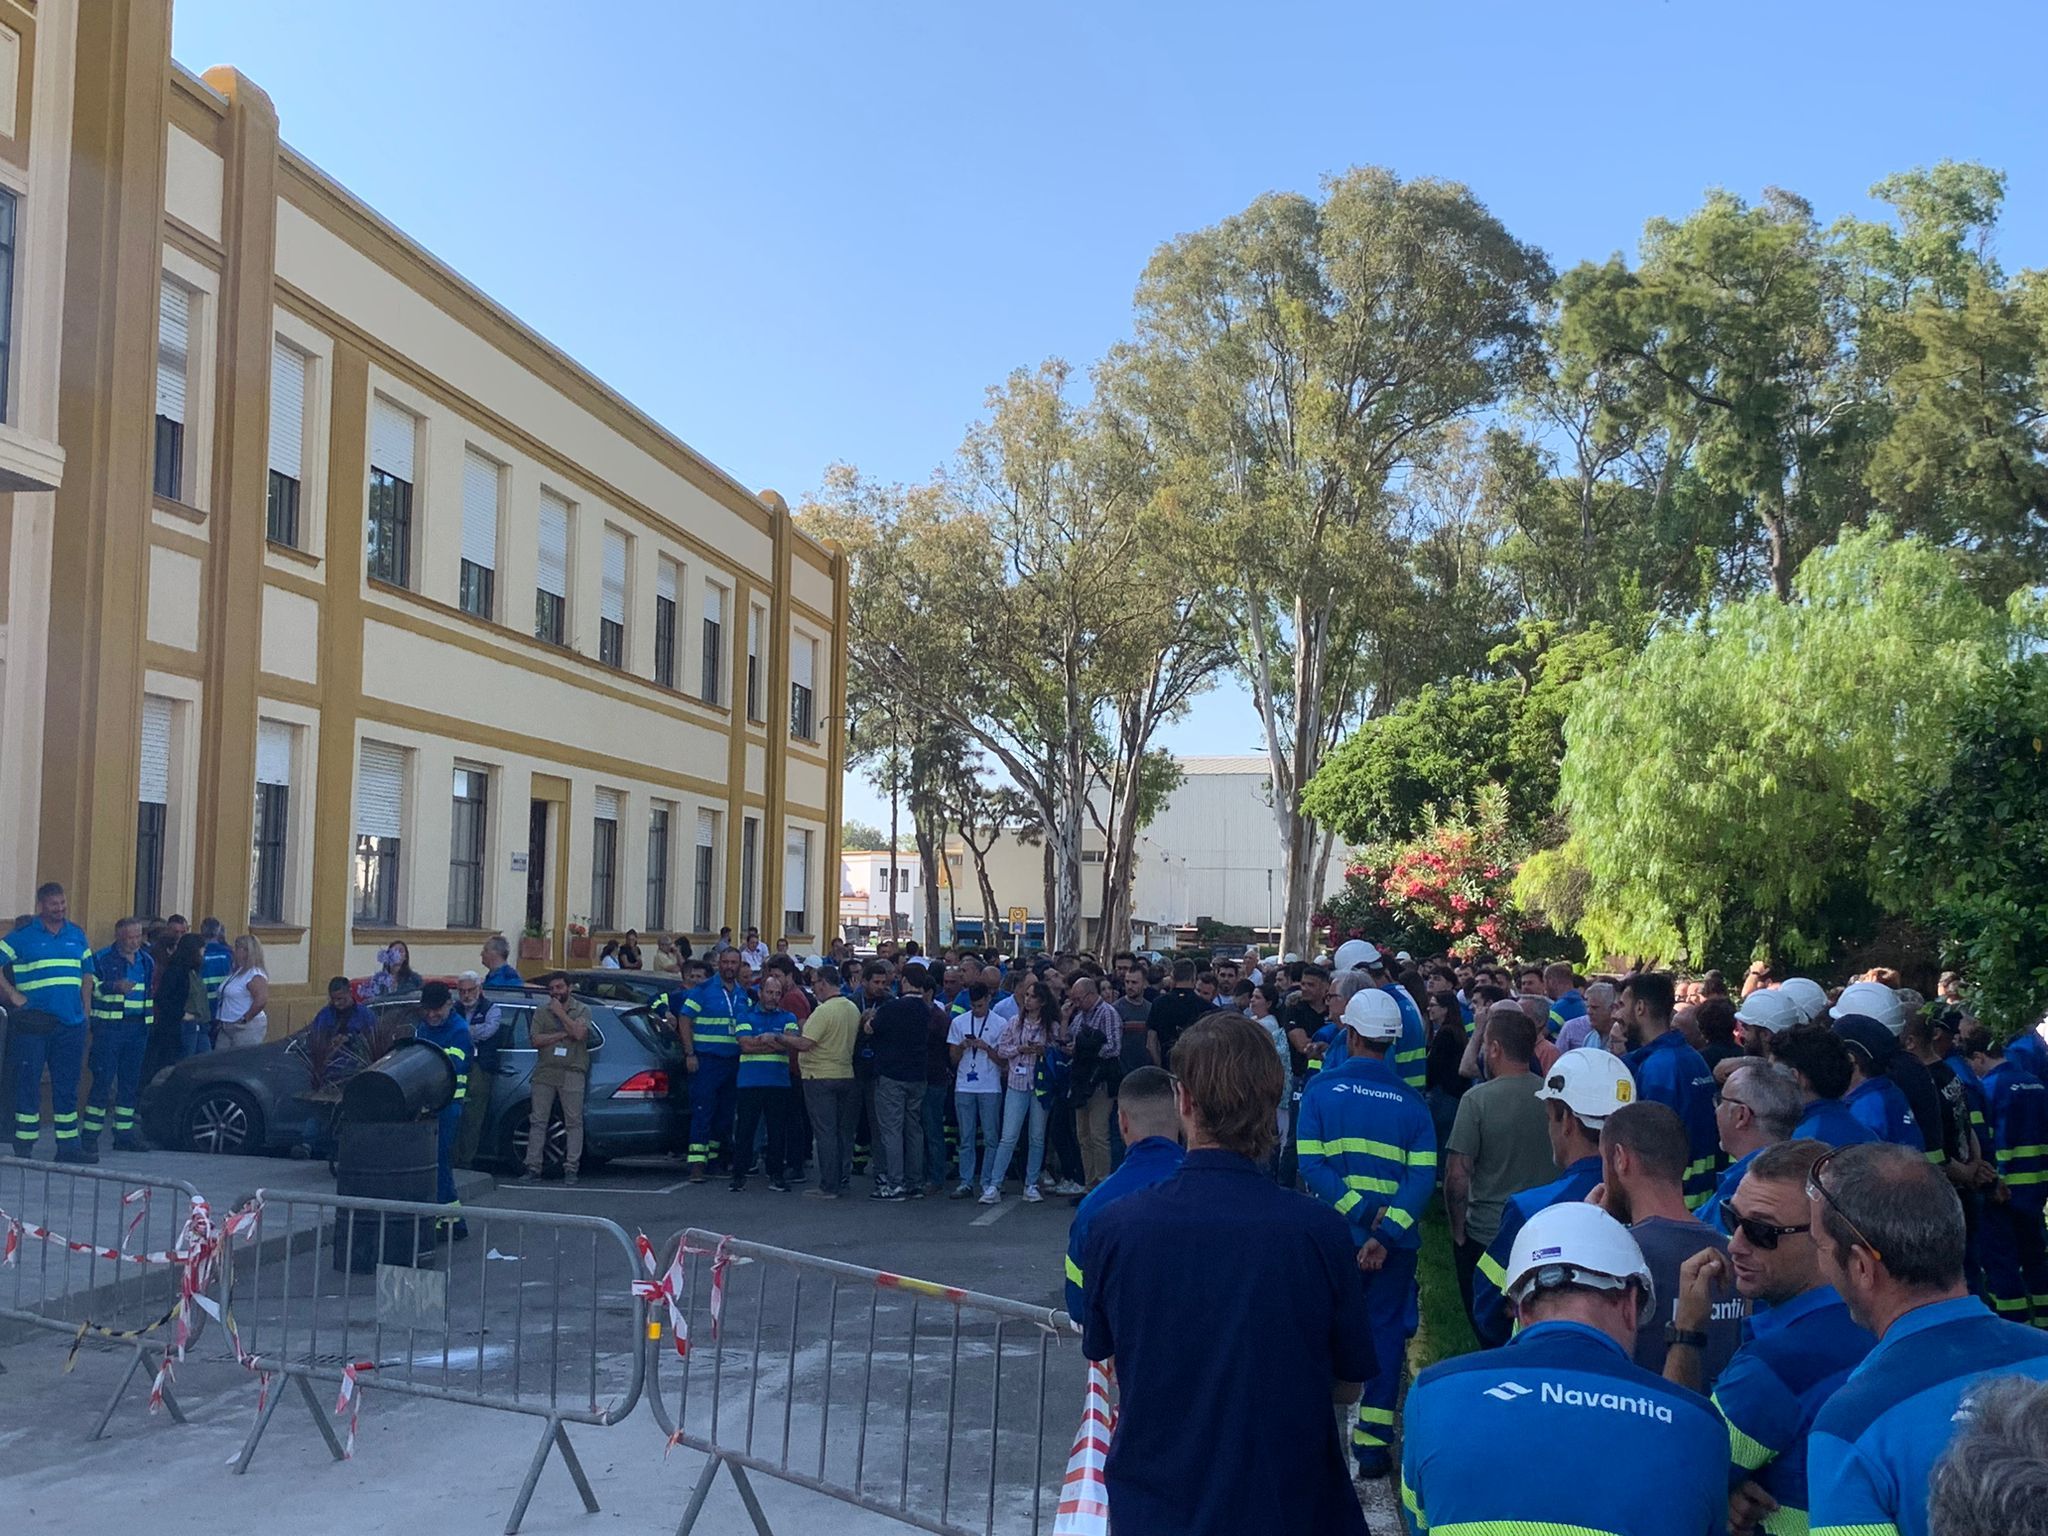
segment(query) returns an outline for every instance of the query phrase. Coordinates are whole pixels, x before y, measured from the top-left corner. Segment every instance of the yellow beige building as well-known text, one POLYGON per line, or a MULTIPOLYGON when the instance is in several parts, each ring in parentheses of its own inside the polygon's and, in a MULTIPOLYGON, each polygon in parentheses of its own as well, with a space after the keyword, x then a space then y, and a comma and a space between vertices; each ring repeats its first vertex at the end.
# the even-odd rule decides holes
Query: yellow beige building
POLYGON ((231 67, 192 76, 169 58, 169 0, 0 0, 0 239, 9 280, 0 454, 0 643, 0 905, 23 911, 38 879, 62 879, 95 940, 123 913, 212 915, 260 937, 279 993, 304 995, 331 974, 366 975, 395 938, 425 975, 471 966, 487 933, 520 938, 525 969, 582 958, 576 930, 713 933, 725 923, 816 947, 836 930, 846 580, 843 559, 797 530, 780 496, 749 491, 628 404, 283 144, 271 100, 231 67))

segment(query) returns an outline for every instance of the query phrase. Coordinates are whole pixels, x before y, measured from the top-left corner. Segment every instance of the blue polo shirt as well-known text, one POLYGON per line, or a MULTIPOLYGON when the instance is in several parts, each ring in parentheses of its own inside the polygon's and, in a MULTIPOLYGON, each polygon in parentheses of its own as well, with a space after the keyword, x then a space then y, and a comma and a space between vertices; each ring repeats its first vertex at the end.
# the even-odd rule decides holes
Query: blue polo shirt
POLYGON ((0 966, 8 971, 13 987, 23 995, 27 1006, 55 1016, 63 1025, 84 1025, 86 1018, 84 985, 89 976, 93 953, 84 931, 68 921, 53 934, 39 918, 28 924, 0 938, 0 966))
POLYGON ((1594 1155, 1577 1160, 1554 1182, 1517 1193, 1506 1202, 1497 1235, 1478 1261, 1473 1280, 1473 1325, 1480 1342, 1492 1348, 1506 1343, 1513 1332, 1514 1319, 1504 1292, 1507 1276, 1506 1266, 1520 1228, 1537 1213, 1557 1204, 1582 1201, 1602 1179, 1601 1157, 1594 1155))
POLYGON ((1082 1319, 1085 1273, 1082 1263, 1089 1231, 1104 1208, 1118 1199, 1161 1182, 1180 1170, 1185 1154, 1180 1143, 1165 1137, 1149 1136, 1127 1148, 1122 1164, 1082 1201, 1071 1224, 1065 1262, 1064 1294, 1068 1316, 1078 1322, 1082 1319))
POLYGON ((1815 1536, 1829 1530, 1927 1536, 1929 1477, 1953 1436, 1969 1389, 1988 1377, 2013 1375, 2048 1381, 2048 1333, 1996 1318, 1978 1298, 1966 1296, 1920 1306, 1898 1317, 1842 1387, 1819 1409, 1808 1440, 1810 1524, 1815 1536))
POLYGON ((1888 1076, 1878 1076, 1856 1085, 1841 1100, 1877 1139, 1924 1152, 1925 1143, 1904 1094, 1888 1076))
POLYGON ((1553 1040, 1557 1039, 1564 1025, 1575 1019, 1586 1017, 1587 1011, 1582 994, 1576 989, 1568 989, 1564 995, 1551 1003, 1548 1018, 1548 1033, 1553 1040))
POLYGON ((1314 1076, 1302 1096, 1296 1122, 1298 1169, 1306 1190, 1346 1219, 1355 1248, 1376 1237, 1391 1249, 1419 1248, 1421 1216, 1434 1189, 1438 1162, 1433 1117, 1422 1099, 1405 1085, 1388 1061, 1360 1055, 1314 1076))
MULTIPOLYGON (((1423 1372, 1406 1398, 1401 1479, 1402 1515, 1411 1536, 1435 1530, 1480 1536, 1724 1536, 1727 1528, 1726 1432, 1704 1399, 1636 1365, 1612 1337, 1577 1322, 1557 1320, 1532 1324, 1502 1350, 1457 1356, 1423 1372)), ((1253 1528, 1272 1531, 1312 1529, 1272 1524, 1253 1528)))
POLYGON ((1665 1104, 1677 1113, 1688 1135, 1691 1157, 1683 1182, 1687 1205, 1696 1209, 1711 1197, 1720 1160, 1719 1135, 1712 1101, 1717 1086, 1706 1062, 1675 1027, 1623 1058, 1633 1075, 1638 1098, 1665 1104))
POLYGON ((1319 1536, 1364 1536, 1366 1526, 1349 1474, 1332 1404, 1333 1382, 1363 1383, 1376 1369, 1365 1290, 1358 1282, 1355 1247, 1343 1220, 1306 1197, 1279 1187, 1246 1157, 1214 1149, 1189 1152, 1177 1174, 1114 1202, 1096 1216, 1085 1247, 1084 1351, 1091 1360, 1115 1359, 1122 1402, 1106 1465, 1110 1523, 1117 1536, 1245 1536, 1251 1532, 1315 1532, 1319 1536))
POLYGON ((1713 1195, 1697 1212, 1698 1219, 1720 1231, 1720 1208, 1733 1197, 1748 1169, 1763 1149, 1757 1148, 1740 1158, 1721 1174, 1713 1195))
POLYGON ((1872 1142, 1881 1139, 1840 1099, 1817 1099, 1809 1104, 1792 1134, 1793 1139, 1815 1139, 1836 1147, 1872 1142))
POLYGON ((1717 1379, 1711 1399, 1728 1427, 1729 1487, 1754 1479, 1780 1506, 1760 1527, 1771 1536, 1805 1536, 1808 1531, 1807 1441, 1815 1416, 1875 1345, 1875 1337, 1851 1319, 1846 1305, 1832 1287, 1820 1286, 1782 1304, 1754 1311, 1745 1324, 1745 1341, 1717 1379))
POLYGON ((702 1056, 739 1056, 737 1028, 739 1019, 752 1007, 746 991, 738 986, 728 988, 714 975, 694 988, 674 990, 665 995, 671 1010, 679 1012, 690 1022, 694 1054, 702 1056))
POLYGON ((483 986, 488 987, 499 987, 522 988, 525 983, 516 968, 508 963, 504 963, 492 968, 483 979, 483 986))
MULTIPOLYGON (((786 1088, 790 1085, 789 1056, 781 1050, 771 1052, 741 1053, 736 1082, 738 1088, 786 1088)), ((750 1002, 736 1021, 735 1039, 742 1040, 755 1035, 801 1034, 801 1025, 793 1013, 780 1009, 768 1010, 750 1002)))

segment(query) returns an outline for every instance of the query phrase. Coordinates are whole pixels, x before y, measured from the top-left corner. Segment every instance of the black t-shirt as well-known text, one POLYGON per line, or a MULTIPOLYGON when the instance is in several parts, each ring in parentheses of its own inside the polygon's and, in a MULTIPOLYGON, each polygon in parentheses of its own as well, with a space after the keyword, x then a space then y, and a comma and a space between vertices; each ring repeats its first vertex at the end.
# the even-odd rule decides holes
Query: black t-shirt
POLYGON ((1924 1151, 1942 1149, 1941 1104, 1935 1084, 1926 1065, 1902 1049, 1895 1052, 1886 1067, 1886 1072, 1905 1097, 1922 1138, 1924 1151))
POLYGON ((1148 1024, 1157 1037, 1162 1060, 1166 1059, 1180 1034, 1210 1008, 1192 988, 1169 988, 1152 1005, 1148 1024))
POLYGON ((871 1039, 877 1075, 899 1081, 923 1083, 927 1075, 927 1035, 930 1019, 930 1007, 920 996, 891 998, 882 1003, 875 1014, 871 1039))
POLYGON ((1926 1067, 1940 1106, 1940 1125, 1941 1147, 1950 1162, 1961 1162, 1964 1152, 1964 1128, 1968 1123, 1969 1111, 1968 1100, 1959 1078, 1948 1062, 1942 1059, 1926 1067))
MULTIPOLYGON (((1284 1007, 1281 1013, 1282 1029, 1291 1036, 1292 1030, 1299 1029, 1311 1040, 1329 1020, 1323 1010, 1309 1003, 1297 994, 1284 1007)), ((1293 1074, 1298 1084, 1308 1071, 1308 1055, 1294 1046, 1290 1037, 1289 1046, 1293 1074)))
POLYGON ((1125 1072, 1132 1071, 1150 1064, 1150 1056, 1145 1043, 1153 1004, 1142 998, 1138 999, 1118 998, 1114 1005, 1123 1022, 1121 1038, 1120 1064, 1125 1072))
POLYGON ((1461 1096, 1471 1084, 1471 1080, 1464 1078, 1459 1070, 1467 1040, 1461 1029, 1447 1027, 1438 1029, 1429 1041, 1426 1059, 1426 1088, 1455 1097, 1461 1096))

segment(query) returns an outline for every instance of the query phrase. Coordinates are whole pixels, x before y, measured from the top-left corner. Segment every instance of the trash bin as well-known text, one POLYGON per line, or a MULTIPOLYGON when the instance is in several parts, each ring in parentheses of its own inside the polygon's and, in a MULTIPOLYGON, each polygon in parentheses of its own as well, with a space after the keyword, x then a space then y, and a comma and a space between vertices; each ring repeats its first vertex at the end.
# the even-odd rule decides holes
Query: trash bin
POLYGON ((436 1114, 454 1099, 455 1069, 443 1051, 422 1041, 406 1039, 349 1078, 341 1100, 341 1118, 346 1122, 398 1123, 421 1120, 436 1114))
MULTIPOLYGON (((357 1123, 345 1119, 340 1127, 336 1171, 337 1196, 433 1203, 437 1194, 438 1130, 433 1120, 404 1123, 357 1123)), ((429 1216, 380 1215, 338 1210, 333 1238, 333 1268, 359 1274, 372 1273, 379 1263, 413 1266, 428 1258, 435 1245, 437 1220, 429 1216)))

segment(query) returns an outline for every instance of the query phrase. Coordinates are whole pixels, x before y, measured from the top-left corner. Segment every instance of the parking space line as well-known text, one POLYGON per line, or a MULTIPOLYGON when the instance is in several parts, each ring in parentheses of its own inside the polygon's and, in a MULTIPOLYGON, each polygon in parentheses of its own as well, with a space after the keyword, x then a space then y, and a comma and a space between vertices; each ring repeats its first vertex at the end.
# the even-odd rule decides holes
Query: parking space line
POLYGON ((993 1224, 1004 1216, 1020 1202, 1005 1200, 994 1207, 973 1219, 970 1224, 975 1227, 985 1227, 993 1224))

